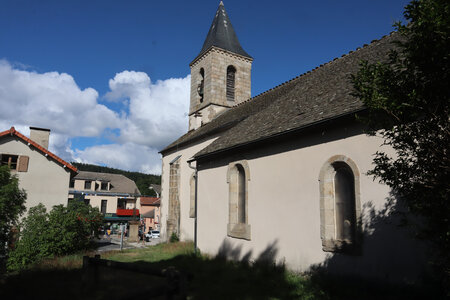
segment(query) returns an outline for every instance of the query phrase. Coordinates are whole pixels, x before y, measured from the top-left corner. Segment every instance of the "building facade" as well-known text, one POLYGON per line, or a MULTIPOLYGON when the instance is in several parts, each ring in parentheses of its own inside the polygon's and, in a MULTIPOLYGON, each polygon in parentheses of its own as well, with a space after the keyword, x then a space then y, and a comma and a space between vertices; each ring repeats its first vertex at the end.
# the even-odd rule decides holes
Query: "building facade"
POLYGON ((214 254, 227 252, 232 258, 255 260, 269 256, 275 261, 285 263, 288 267, 297 271, 307 271, 317 267, 326 267, 329 272, 395 281, 417 280, 424 269, 426 258, 423 245, 413 239, 407 228, 399 227, 400 221, 392 211, 401 209, 390 189, 366 174, 372 167, 372 155, 379 150, 391 152, 390 148, 382 148, 383 141, 375 136, 366 136, 364 127, 355 117, 366 113, 363 104, 353 96, 350 75, 356 73, 362 60, 374 62, 386 59, 396 37, 394 33, 299 76, 250 99, 250 72, 252 59, 241 47, 222 2, 217 11, 201 52, 191 64, 191 84, 190 125, 187 133, 163 149, 161 211, 162 233, 166 239, 175 232, 182 240, 196 239, 198 247, 204 253, 214 254))
POLYGON ((0 133, 0 164, 9 166, 12 174, 17 176, 19 180, 19 186, 25 190, 27 194, 26 207, 28 209, 41 203, 46 207, 47 211, 51 210, 54 205, 67 204, 67 199, 68 187, 70 180, 77 174, 77 169, 69 163, 63 160, 48 150, 50 130, 34 127, 30 127, 30 138, 29 138, 12 128, 0 133))
POLYGON ((140 200, 139 202, 140 193, 134 181, 120 174, 113 174, 96 172, 81 171, 70 181, 68 201, 75 200, 84 201, 85 203, 98 208, 105 217, 105 221, 112 223, 116 223, 127 222, 131 220, 139 220, 140 216, 140 200))
POLYGON ((140 202, 141 210, 140 208, 141 217, 144 227, 144 231, 147 232, 150 230, 160 230, 160 198, 156 197, 148 197, 140 196, 140 202))

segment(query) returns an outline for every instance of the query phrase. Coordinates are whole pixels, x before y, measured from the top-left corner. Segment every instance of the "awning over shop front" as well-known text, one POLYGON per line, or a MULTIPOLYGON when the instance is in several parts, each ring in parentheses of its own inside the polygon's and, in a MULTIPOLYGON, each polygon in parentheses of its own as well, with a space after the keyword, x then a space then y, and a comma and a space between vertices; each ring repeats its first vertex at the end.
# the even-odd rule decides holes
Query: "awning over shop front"
POLYGON ((122 221, 124 222, 137 220, 139 219, 135 217, 137 216, 117 216, 117 214, 113 213, 108 213, 104 215, 104 220, 108 222, 115 222, 117 221, 122 222, 122 221))

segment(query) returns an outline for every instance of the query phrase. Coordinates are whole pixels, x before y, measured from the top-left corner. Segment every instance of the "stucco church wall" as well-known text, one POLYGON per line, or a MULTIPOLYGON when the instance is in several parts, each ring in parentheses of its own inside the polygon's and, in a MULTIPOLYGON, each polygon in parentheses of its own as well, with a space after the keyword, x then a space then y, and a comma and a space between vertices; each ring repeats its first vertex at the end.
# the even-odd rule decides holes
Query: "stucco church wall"
MULTIPOLYGON (((166 226, 169 210, 169 188, 170 166, 170 162, 180 154, 180 189, 179 193, 180 201, 180 240, 194 240, 194 219, 189 217, 190 205, 190 179, 195 170, 190 168, 187 162, 190 159, 198 152, 214 141, 217 137, 214 136, 193 144, 189 147, 180 148, 173 152, 167 154, 162 158, 161 197, 161 222, 162 226, 160 229, 162 239, 167 239, 166 232, 166 226)), ((195 166, 195 162, 191 165, 195 166)))
POLYGON ((54 205, 67 204, 70 175, 69 170, 57 163, 50 158, 45 156, 40 152, 29 146, 22 141, 13 137, 3 138, 0 142, 0 153, 3 153, 29 156, 28 172, 21 172, 13 171, 11 172, 19 177, 19 186, 27 191, 26 209, 28 209, 40 203, 44 204, 47 210, 51 210, 54 205))
POLYGON ((299 271, 306 271, 311 267, 320 265, 325 266, 332 272, 359 274, 369 277, 400 280, 406 277, 416 278, 421 270, 422 263, 425 259, 423 249, 408 236, 404 228, 398 228, 392 220, 384 220, 382 216, 376 217, 377 212, 383 209, 390 194, 389 188, 364 174, 372 168, 372 156, 379 148, 382 143, 381 139, 364 135, 361 128, 356 126, 320 132, 307 136, 300 136, 289 141, 237 154, 211 162, 201 162, 199 175, 198 218, 198 244, 201 251, 214 255, 226 246, 243 256, 250 253, 253 260, 257 259, 260 254, 268 250, 272 251, 278 261, 284 261, 289 268, 299 271), (361 176, 360 181, 362 218, 364 231, 361 251, 358 255, 340 254, 323 251, 320 230, 320 205, 319 174, 322 167, 329 158, 336 155, 344 155, 355 162, 361 176), (239 160, 246 160, 249 166, 250 180, 248 184, 248 223, 251 227, 251 240, 246 240, 227 237, 227 227, 229 212, 227 174, 228 164, 239 160))

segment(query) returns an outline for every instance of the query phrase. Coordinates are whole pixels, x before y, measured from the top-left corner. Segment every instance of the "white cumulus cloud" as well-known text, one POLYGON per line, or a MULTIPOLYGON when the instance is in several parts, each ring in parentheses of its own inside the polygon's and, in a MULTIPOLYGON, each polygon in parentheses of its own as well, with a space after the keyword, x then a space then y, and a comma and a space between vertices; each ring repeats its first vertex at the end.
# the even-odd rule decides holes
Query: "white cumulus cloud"
POLYGON ((41 74, 33 72, 15 69, 6 60, 0 60, 0 107, 0 119, 11 124, 28 125, 49 128, 53 131, 71 136, 98 136, 107 128, 115 128, 122 121, 117 113, 97 102, 98 92, 90 87, 81 91, 72 76, 65 73, 50 72, 41 74))
POLYGON ((160 149, 168 144, 183 133, 187 131, 188 119, 187 114, 189 106, 190 74, 184 78, 172 78, 165 80, 159 80, 153 83, 145 72, 123 71, 109 81, 109 86, 111 90, 106 96, 107 100, 114 101, 122 99, 128 99, 129 107, 129 113, 121 130, 119 141, 124 142, 132 142, 138 144, 146 145, 160 149))
POLYGON ((77 158, 76 161, 84 163, 90 163, 94 162, 97 164, 104 165, 125 170, 135 171, 153 174, 160 174, 161 170, 161 158, 156 149, 142 145, 137 145, 133 143, 126 143, 124 144, 111 144, 88 147, 83 150, 76 150, 74 154, 77 158))
POLYGON ((112 167, 149 173, 161 173, 161 164, 159 150, 187 131, 188 122, 187 115, 189 104, 190 76, 183 78, 172 78, 153 82, 145 72, 126 71, 116 74, 114 78, 109 80, 110 91, 104 96, 105 104, 99 103, 99 94, 94 88, 80 89, 73 77, 69 74, 54 72, 40 73, 15 68, 7 60, 0 60, 0 123, 0 132, 14 126, 24 134, 29 135, 28 125, 52 129, 49 149, 66 160, 105 165, 112 167), (73 139, 78 137, 90 137, 100 141, 86 147, 78 146, 73 139), (108 107, 108 101, 123 101, 126 110, 118 112, 108 107))

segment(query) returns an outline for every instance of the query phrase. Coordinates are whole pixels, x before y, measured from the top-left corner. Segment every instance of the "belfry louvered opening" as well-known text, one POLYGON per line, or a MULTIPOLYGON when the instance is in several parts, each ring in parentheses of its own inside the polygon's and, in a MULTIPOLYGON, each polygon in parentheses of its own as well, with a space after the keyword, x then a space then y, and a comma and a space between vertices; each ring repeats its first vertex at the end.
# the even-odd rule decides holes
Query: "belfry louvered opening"
POLYGON ((226 90, 226 97, 228 101, 234 101, 235 99, 235 82, 236 70, 234 66, 230 65, 227 69, 226 90))

